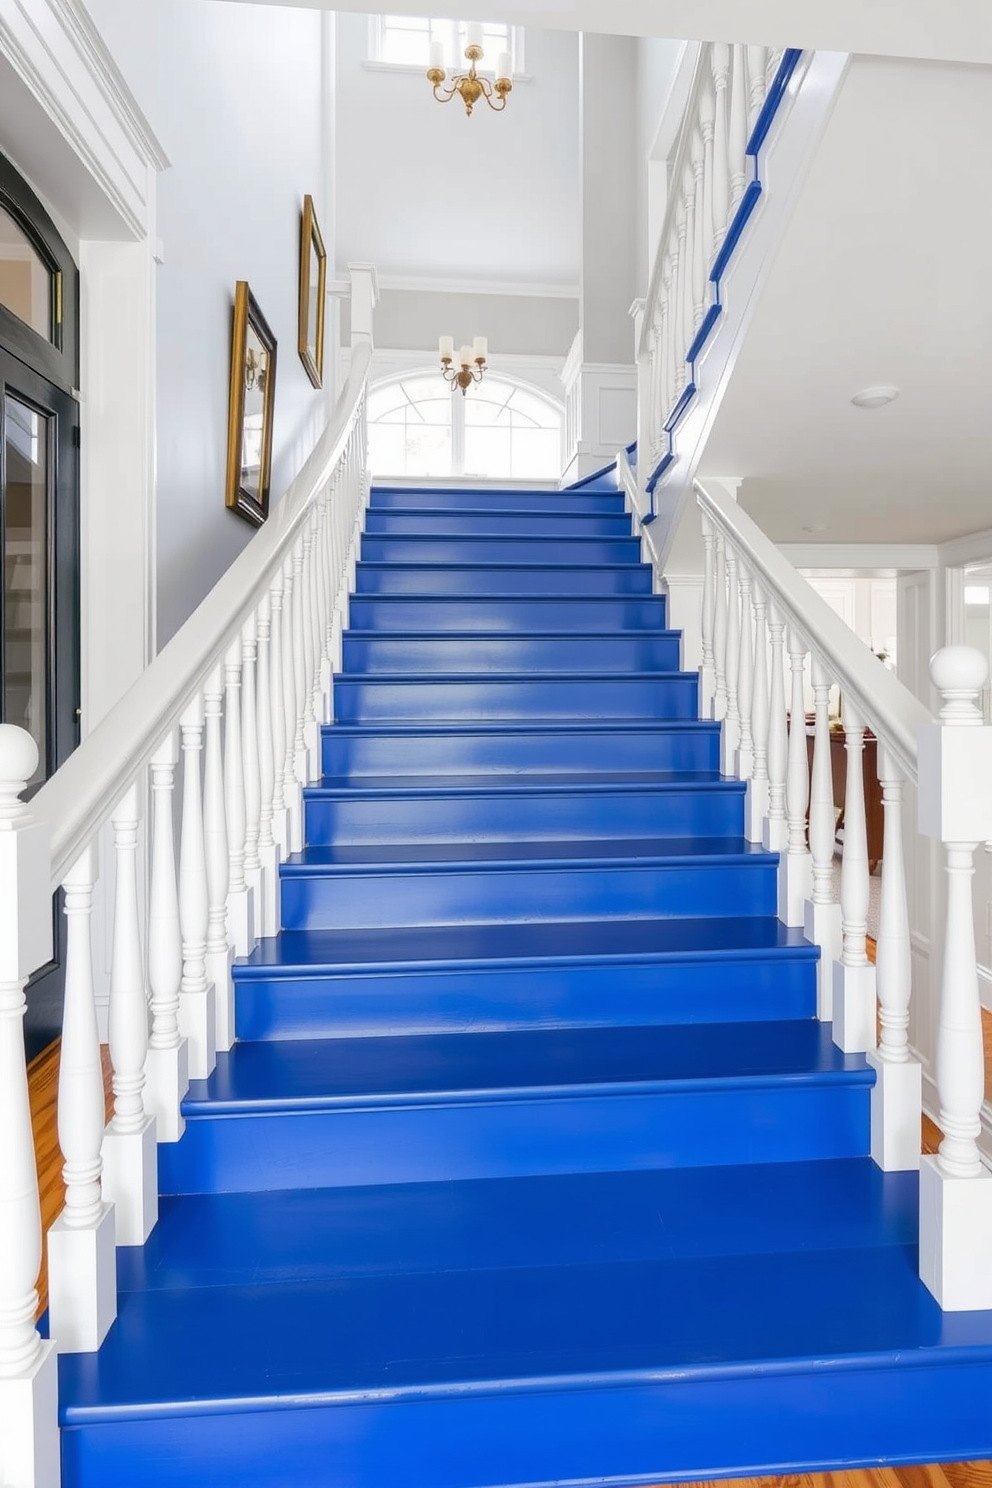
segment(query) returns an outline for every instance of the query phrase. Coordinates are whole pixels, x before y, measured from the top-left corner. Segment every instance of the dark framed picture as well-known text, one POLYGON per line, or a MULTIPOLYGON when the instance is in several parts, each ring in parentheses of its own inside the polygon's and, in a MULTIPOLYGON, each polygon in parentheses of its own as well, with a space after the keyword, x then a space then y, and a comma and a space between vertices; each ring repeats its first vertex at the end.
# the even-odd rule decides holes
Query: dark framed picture
POLYGON ((326 254, 322 237, 315 215, 312 196, 308 195, 304 198, 301 228, 299 292, 299 355, 314 387, 321 388, 323 371, 326 276, 326 254))
POLYGON ((254 524, 261 525, 268 515, 277 343, 246 281, 236 283, 233 320, 226 505, 254 524))

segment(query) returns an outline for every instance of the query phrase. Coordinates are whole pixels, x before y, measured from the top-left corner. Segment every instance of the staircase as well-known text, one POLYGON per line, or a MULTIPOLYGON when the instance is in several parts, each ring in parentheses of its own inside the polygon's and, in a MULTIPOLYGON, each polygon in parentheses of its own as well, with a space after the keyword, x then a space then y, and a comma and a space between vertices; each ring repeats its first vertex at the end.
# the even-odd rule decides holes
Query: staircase
POLYGON ((867 1156, 873 1072, 861 1055, 842 1055, 815 1017, 816 950, 775 918, 777 859, 743 840, 743 784, 719 776, 719 725, 698 720, 696 693, 615 490, 373 492, 319 786, 306 792, 306 850, 282 865, 282 932, 235 967, 238 1042, 184 1100, 185 1136, 159 1149, 161 1218, 146 1247, 119 1251, 119 1317, 99 1353, 62 1356, 60 1384, 65 1488, 492 1488, 509 1484, 634 1483, 862 1462, 984 1456, 992 1449, 992 1314, 942 1314, 916 1276, 917 1175, 882 1173, 867 1156))

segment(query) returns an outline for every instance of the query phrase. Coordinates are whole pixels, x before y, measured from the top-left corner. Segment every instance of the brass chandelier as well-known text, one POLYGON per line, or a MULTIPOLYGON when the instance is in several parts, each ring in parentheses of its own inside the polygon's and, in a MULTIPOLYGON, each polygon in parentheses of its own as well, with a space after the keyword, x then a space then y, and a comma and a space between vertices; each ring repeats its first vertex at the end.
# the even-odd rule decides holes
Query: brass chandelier
POLYGON ((453 337, 442 335, 439 339, 439 352, 442 365, 442 375, 451 388, 457 385, 465 396, 469 387, 481 382, 486 368, 488 348, 487 338, 479 336, 474 338, 472 346, 463 345, 458 354, 458 368, 454 364, 454 350, 453 337))
POLYGON ((430 65, 425 75, 432 84, 435 100, 444 103, 450 102, 456 94, 463 101, 467 115, 471 116, 475 104, 482 97, 492 110, 501 111, 505 108, 507 96, 512 89, 512 60, 509 52, 500 52, 497 57, 495 82, 477 74, 476 63, 483 58, 483 26, 473 22, 466 27, 467 42, 464 53, 470 64, 468 72, 463 74, 455 73, 445 87, 446 76, 442 42, 430 42, 430 65))

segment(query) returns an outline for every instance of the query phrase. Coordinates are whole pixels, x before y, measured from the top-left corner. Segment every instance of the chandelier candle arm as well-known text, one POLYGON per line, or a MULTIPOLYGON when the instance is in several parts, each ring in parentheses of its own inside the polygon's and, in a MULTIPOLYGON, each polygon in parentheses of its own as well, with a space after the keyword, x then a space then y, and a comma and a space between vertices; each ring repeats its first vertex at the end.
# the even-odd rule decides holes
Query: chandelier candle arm
POLYGON ((488 341, 484 336, 475 336, 471 345, 462 345, 458 351, 456 368, 455 362, 454 343, 452 336, 439 336, 439 349, 443 378, 451 387, 458 386, 465 396, 469 387, 481 382, 487 365, 488 341))
POLYGON ((512 57, 508 51, 497 54, 495 81, 478 74, 476 64, 483 59, 483 29, 480 24, 472 23, 466 27, 466 44, 463 54, 470 64, 467 73, 456 73, 447 81, 441 42, 430 42, 429 47, 429 65, 426 71, 426 77, 432 86, 435 99, 443 103, 451 102, 455 96, 461 97, 467 116, 471 116, 475 104, 482 98, 493 111, 502 111, 506 105, 507 96, 512 90, 512 57))

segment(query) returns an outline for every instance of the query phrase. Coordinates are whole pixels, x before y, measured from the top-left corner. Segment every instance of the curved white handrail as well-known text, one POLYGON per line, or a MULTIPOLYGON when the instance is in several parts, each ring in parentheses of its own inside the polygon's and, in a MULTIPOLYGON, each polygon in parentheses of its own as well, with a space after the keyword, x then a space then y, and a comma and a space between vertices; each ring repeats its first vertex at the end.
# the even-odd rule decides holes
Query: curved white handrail
POLYGON ((53 889, 58 886, 118 801, 127 782, 148 762, 166 731, 172 727, 248 617, 298 537, 316 497, 340 461, 359 415, 371 360, 371 345, 362 342, 353 348, 347 382, 325 431, 277 506, 274 513, 134 685, 36 795, 31 804, 32 815, 48 824, 51 835, 51 873, 53 889))
POLYGON ((742 554, 789 626, 803 635, 812 654, 824 662, 837 682, 910 781, 917 783, 918 730, 932 721, 930 712, 865 646, 735 501, 715 490, 707 490, 698 480, 694 485, 700 507, 719 531, 729 538, 735 551, 742 554))

